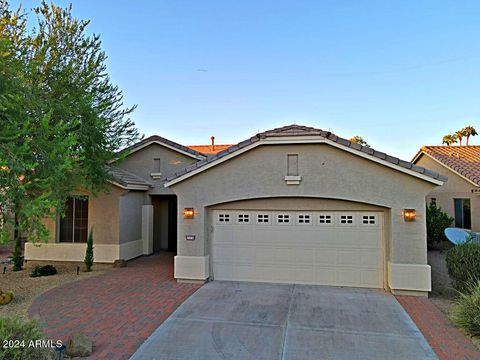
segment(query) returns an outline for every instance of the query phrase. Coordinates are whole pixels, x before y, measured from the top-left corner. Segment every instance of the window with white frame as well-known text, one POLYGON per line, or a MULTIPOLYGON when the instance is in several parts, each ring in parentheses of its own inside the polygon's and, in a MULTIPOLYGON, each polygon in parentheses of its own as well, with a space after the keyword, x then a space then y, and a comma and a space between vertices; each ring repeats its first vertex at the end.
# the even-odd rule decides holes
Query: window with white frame
POLYGON ((226 223, 230 222, 230 214, 226 214, 222 213, 218 215, 218 221, 221 223, 226 223))
POLYGON ((269 215, 267 214, 258 214, 257 217, 257 222, 260 223, 269 223, 269 215))
POLYGON ((319 215, 319 224, 323 225, 324 224, 332 224, 332 216, 330 215, 319 215))
POLYGON ((298 217, 298 223, 301 224, 310 224, 311 222, 311 216, 308 214, 299 214, 298 217))
POLYGON ((277 215, 277 222, 280 223, 284 224, 285 223, 289 223, 290 221, 290 215, 286 214, 281 214, 277 215))
POLYGON ((353 215, 341 215, 340 218, 340 224, 353 224, 354 222, 353 215))
POLYGON ((238 214, 238 215, 237 219, 238 223, 248 223, 249 221, 249 214, 238 214))
POLYGON ((363 215, 362 218, 362 224, 367 225, 375 225, 376 223, 376 216, 374 215, 363 215))

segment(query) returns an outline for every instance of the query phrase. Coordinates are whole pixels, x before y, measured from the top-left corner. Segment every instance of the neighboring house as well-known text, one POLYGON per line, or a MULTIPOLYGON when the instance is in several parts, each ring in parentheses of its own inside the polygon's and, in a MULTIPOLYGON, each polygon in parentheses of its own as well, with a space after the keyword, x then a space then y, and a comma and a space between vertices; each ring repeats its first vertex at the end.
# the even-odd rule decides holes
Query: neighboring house
POLYGON ((448 177, 448 181, 444 186, 433 189, 427 196, 427 203, 434 202, 450 215, 454 220, 454 227, 470 229, 474 231, 480 231, 480 146, 423 146, 414 158, 412 162, 418 165, 426 167, 448 177))
POLYGON ((111 185, 111 193, 88 198, 88 204, 75 201, 71 204, 74 214, 67 213, 68 225, 62 226, 63 218, 51 224, 52 238, 49 244, 26 245, 26 259, 81 260, 84 255, 84 244, 61 241, 76 238, 93 226, 95 235, 95 260, 110 262, 120 258, 128 259, 163 249, 176 251, 174 276, 180 281, 234 280, 382 288, 398 293, 425 295, 431 289, 430 268, 427 264, 425 221, 425 196, 446 181, 445 177, 427 169, 343 139, 329 132, 305 126, 292 125, 261 133, 215 154, 217 148, 206 154, 156 136, 150 137, 127 149, 128 156, 114 168, 118 182, 111 185))

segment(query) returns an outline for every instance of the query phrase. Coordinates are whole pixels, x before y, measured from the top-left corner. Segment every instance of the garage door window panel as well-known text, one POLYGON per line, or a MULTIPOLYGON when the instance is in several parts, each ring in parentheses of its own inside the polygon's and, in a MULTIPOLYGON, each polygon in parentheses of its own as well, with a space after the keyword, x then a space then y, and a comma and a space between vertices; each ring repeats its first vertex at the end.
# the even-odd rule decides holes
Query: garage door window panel
POLYGON ((370 226, 375 225, 377 225, 377 217, 374 215, 363 215, 362 218, 362 225, 370 226))
POLYGON ((278 214, 277 217, 277 224, 288 225, 290 224, 291 218, 289 214, 278 214))
POLYGON ((237 214, 237 223, 241 224, 245 224, 250 222, 250 214, 246 213, 241 213, 237 214))
POLYGON ((340 225, 344 226, 347 225, 347 226, 349 225, 351 226, 355 224, 355 219, 353 215, 340 215, 340 225))
POLYGON ((268 214, 258 214, 257 217, 257 223, 260 224, 266 224, 270 223, 270 215, 268 214))
POLYGON ((333 216, 328 214, 320 214, 318 217, 318 224, 321 226, 325 226, 332 225, 333 223, 333 216))
POLYGON ((230 223, 231 219, 231 215, 228 213, 219 213, 218 215, 217 222, 220 224, 230 223))
POLYGON ((311 215, 309 214, 299 214, 297 217, 297 224, 302 225, 306 225, 311 224, 311 215))

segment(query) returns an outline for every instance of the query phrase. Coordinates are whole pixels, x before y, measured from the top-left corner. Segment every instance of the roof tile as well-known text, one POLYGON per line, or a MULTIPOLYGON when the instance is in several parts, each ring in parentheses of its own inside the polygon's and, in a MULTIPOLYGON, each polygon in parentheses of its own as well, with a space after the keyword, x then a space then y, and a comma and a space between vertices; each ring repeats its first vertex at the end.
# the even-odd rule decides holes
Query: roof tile
POLYGON ((480 186, 480 146, 476 145, 471 145, 467 146, 424 146, 415 157, 416 162, 419 158, 419 154, 423 153, 427 154, 455 172, 463 176, 477 185, 480 186))

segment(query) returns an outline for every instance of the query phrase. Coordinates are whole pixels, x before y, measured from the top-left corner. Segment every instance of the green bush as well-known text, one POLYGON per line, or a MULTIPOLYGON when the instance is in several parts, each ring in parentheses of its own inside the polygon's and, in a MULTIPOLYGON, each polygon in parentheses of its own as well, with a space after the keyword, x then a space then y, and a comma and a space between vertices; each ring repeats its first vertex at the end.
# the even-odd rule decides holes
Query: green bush
POLYGON ((468 292, 471 288, 471 284, 474 283, 480 279, 480 245, 468 242, 463 244, 457 245, 448 251, 446 255, 446 261, 448 272, 453 280, 454 287, 461 292, 468 292))
POLYGON ((451 313, 451 318, 454 323, 472 336, 480 336, 480 282, 476 282, 476 284, 471 286, 467 293, 461 293, 459 298, 453 307, 451 313))
POLYGON ((32 277, 49 276, 57 274, 57 272, 56 268, 52 265, 47 265, 43 266, 37 265, 33 270, 30 275, 32 277))
POLYGON ((46 339, 35 320, 30 321, 26 321, 16 317, 8 317, 6 318, 0 317, 0 338, 2 341, 2 347, 0 350, 0 358, 4 360, 23 360, 27 359, 32 360, 42 360, 53 359, 54 355, 54 351, 49 348, 44 348, 29 346, 31 341, 46 339), (6 348, 3 343, 3 342, 4 340, 8 341, 6 348), (11 346, 16 344, 18 346, 11 346))
POLYGON ((431 246, 436 243, 443 241, 448 241, 443 231, 447 228, 450 227, 454 219, 448 216, 448 214, 442 211, 441 207, 437 207, 433 202, 426 206, 427 239, 427 245, 431 246))
POLYGON ((89 233, 87 240, 86 255, 85 253, 84 263, 86 267, 86 271, 89 272, 92 270, 93 263, 94 263, 93 242, 93 228, 89 233))

